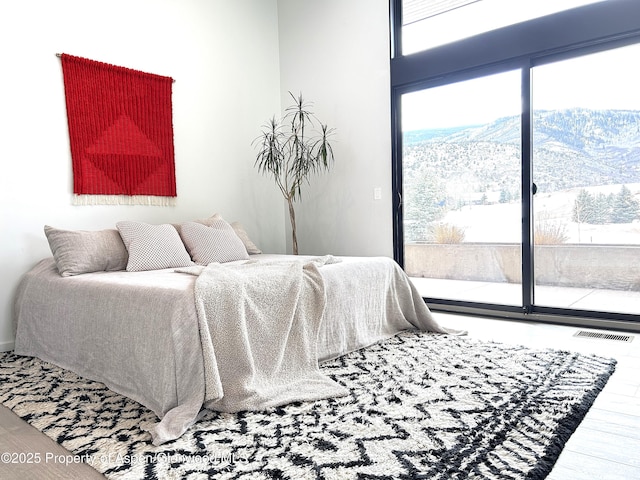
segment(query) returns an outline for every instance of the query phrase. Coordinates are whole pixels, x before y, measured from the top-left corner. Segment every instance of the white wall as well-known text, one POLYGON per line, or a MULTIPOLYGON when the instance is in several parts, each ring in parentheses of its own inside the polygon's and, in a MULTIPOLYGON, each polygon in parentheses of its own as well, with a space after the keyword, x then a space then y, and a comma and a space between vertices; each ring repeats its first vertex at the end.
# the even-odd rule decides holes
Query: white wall
POLYGON ((186 221, 219 212, 227 219, 242 221, 258 245, 269 252, 285 252, 285 219, 279 195, 268 179, 258 176, 253 167, 255 152, 251 144, 264 120, 280 109, 277 0, 120 0, 102 1, 70 0, 0 1, 0 169, 1 234, 0 239, 0 350, 12 348, 12 299, 20 276, 39 259, 51 255, 42 229, 45 224, 71 229, 112 229, 117 221, 127 219, 157 223, 186 221), (176 207, 124 206, 71 206, 72 175, 61 68, 58 51, 174 78, 173 113, 178 200, 176 207))
POLYGON ((388 0, 278 0, 279 19, 281 96, 284 108, 290 104, 287 91, 300 93, 315 104, 315 112, 322 121, 337 129, 334 147, 336 162, 331 172, 313 179, 303 192, 303 199, 296 207, 300 253, 392 256, 391 151, 388 0), (381 187, 382 200, 374 200, 374 187, 381 187))

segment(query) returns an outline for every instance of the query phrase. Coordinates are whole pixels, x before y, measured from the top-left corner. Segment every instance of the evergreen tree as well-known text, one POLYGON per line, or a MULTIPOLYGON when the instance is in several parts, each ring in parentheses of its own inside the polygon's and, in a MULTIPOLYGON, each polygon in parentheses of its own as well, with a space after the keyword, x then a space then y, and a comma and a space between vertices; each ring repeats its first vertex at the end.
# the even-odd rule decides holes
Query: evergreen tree
POLYGON ((629 188, 623 185, 619 193, 614 198, 612 217, 612 223, 631 223, 632 221, 640 216, 640 203, 634 197, 629 188))
POLYGON ((593 199, 593 218, 591 223, 600 225, 609 223, 611 216, 611 205, 609 200, 607 196, 602 193, 597 193, 593 199))
POLYGON ((581 189, 578 194, 575 200, 572 215, 572 221, 579 223, 593 223, 594 219, 597 217, 594 196, 584 189, 581 189))
POLYGON ((446 210, 445 202, 446 198, 445 189, 434 174, 425 168, 421 168, 410 177, 406 179, 404 183, 403 199, 404 233, 405 241, 426 241, 428 237, 428 228, 431 223, 442 218, 446 210))

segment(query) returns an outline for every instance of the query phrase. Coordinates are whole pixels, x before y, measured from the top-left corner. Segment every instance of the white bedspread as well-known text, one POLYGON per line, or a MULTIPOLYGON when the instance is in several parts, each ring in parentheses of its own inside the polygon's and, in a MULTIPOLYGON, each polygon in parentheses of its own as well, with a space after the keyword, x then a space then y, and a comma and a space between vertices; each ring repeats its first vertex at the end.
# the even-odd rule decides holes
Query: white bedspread
MULTIPOLYGON (((110 389, 134 399, 154 411, 161 421, 148 427, 154 443, 159 444, 179 437, 196 419, 201 408, 206 404, 222 410, 236 410, 228 390, 217 407, 214 402, 205 399, 213 390, 205 390, 205 363, 195 298, 196 276, 176 272, 172 269, 149 272, 103 272, 61 278, 51 258, 42 261, 24 276, 16 295, 16 330, 15 353, 23 355, 35 356, 63 367, 87 378, 105 383, 110 389)), ((342 261, 318 267, 324 294, 324 312, 317 327, 319 304, 309 306, 307 313, 314 319, 308 333, 317 336, 317 359, 321 362, 377 342, 410 328, 445 333, 453 333, 438 324, 406 275, 392 259, 381 257, 371 258, 339 257, 342 261)), ((282 365, 275 365, 277 355, 270 361, 264 360, 272 354, 260 352, 261 344, 255 336, 249 343, 255 360, 250 359, 245 351, 229 349, 228 353, 262 368, 272 366, 278 375, 287 369, 282 365)), ((308 261, 314 258, 277 255, 252 256, 253 262, 308 261)), ((236 363, 216 357, 223 387, 225 376, 236 375, 236 363)), ((237 304, 215 321, 214 332, 236 322, 231 312, 242 308, 237 304)), ((319 294, 319 276, 311 275, 304 281, 319 294)), ((245 267, 226 266, 225 272, 242 272, 245 267)), ((212 269, 204 278, 212 280, 222 269, 212 269)), ((253 328, 254 321, 246 318, 247 332, 253 328)), ((285 302, 286 292, 283 286, 280 301, 285 302)), ((276 343, 273 351, 287 347, 276 343)), ((242 371, 246 384, 250 372, 242 371)), ((268 331, 266 324, 261 326, 263 333, 268 331)), ((272 372, 264 371, 260 375, 268 376, 272 372)), ((238 323, 236 333, 243 333, 238 323)))

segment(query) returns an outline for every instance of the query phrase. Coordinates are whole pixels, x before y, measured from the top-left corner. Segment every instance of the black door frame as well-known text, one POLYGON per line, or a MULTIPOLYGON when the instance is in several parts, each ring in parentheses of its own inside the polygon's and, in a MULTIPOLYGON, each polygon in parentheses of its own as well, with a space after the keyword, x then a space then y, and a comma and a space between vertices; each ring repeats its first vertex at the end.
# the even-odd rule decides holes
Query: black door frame
POLYGON ((401 98, 403 94, 440 85, 514 69, 521 69, 523 99, 521 123, 522 171, 521 179, 523 234, 522 239, 522 307, 432 298, 425 298, 432 309, 456 312, 588 326, 640 331, 640 316, 620 313, 578 310, 536 306, 534 299, 533 263, 534 258, 532 201, 533 203, 531 99, 531 68, 538 65, 640 42, 640 2, 632 0, 618 0, 594 4, 493 31, 447 45, 406 56, 401 56, 401 18, 402 0, 390 0, 391 60, 392 188, 394 193, 393 210, 393 237, 394 259, 404 267, 404 243, 403 238, 401 98))

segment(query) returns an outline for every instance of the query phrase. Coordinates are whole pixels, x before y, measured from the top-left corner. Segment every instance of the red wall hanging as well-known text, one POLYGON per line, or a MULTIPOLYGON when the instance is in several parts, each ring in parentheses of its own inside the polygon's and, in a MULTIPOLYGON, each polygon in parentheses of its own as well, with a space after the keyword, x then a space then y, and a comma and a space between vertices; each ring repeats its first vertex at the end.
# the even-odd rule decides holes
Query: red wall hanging
POLYGON ((59 54, 62 64, 73 171, 74 204, 97 204, 114 203, 168 205, 175 204, 176 190, 172 114, 172 78, 142 72, 65 54, 59 54))

